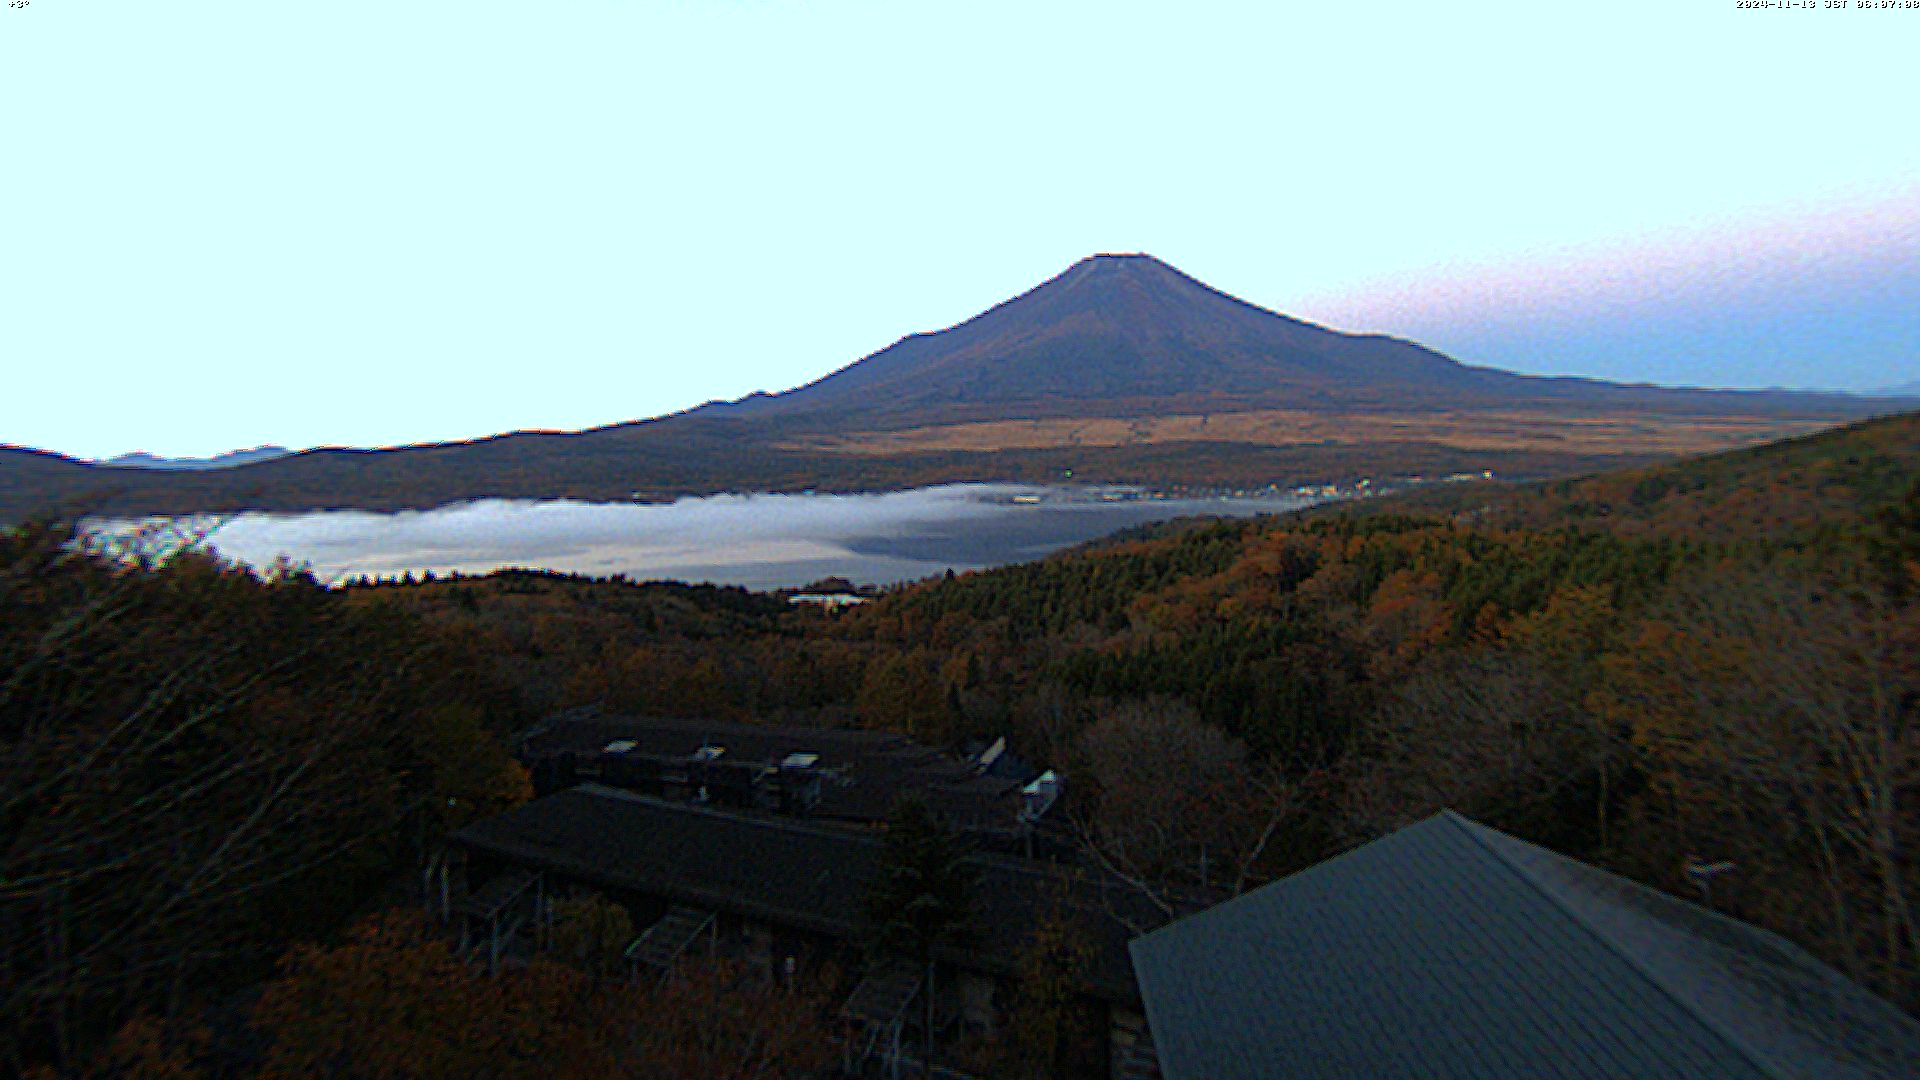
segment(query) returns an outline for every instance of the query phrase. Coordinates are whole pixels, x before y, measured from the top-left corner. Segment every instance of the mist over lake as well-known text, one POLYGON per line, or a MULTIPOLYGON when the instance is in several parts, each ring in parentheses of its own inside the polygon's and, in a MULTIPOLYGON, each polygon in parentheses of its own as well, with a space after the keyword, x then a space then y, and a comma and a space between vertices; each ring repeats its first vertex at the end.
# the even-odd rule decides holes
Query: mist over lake
MULTIPOLYGON (((308 565, 322 581, 413 572, 481 574, 508 567, 738 585, 759 589, 799 586, 832 575, 875 585, 1024 561, 1131 526, 1196 515, 1246 516, 1295 510, 1315 500, 1289 495, 1180 498, 1151 498, 1118 489, 961 484, 876 494, 724 494, 659 505, 487 500, 422 511, 379 513, 356 511, 239 515, 212 532, 207 541, 220 555, 260 567, 281 556, 308 565)), ((101 527, 110 532, 126 523, 106 522, 101 527)))

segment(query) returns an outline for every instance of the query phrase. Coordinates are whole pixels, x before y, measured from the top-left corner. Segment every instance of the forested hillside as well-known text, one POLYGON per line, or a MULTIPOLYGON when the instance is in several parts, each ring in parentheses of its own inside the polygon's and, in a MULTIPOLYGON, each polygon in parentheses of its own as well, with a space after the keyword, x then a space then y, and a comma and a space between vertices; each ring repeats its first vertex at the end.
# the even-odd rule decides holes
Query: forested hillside
POLYGON ((206 1007, 265 977, 291 942, 327 935, 370 904, 396 874, 409 873, 443 831, 528 797, 526 776, 507 754, 500 736, 517 718, 516 689, 491 676, 486 660, 442 631, 385 607, 354 607, 297 571, 277 571, 263 579, 189 551, 158 566, 139 552, 100 553, 77 549, 69 531, 38 526, 0 535, 0 1071, 16 1074, 32 1061, 58 1066, 83 1063, 104 1038, 134 1014, 177 1015, 206 1007))
POLYGON ((1910 413, 1755 447, 1655 466, 1624 469, 1543 484, 1503 488, 1440 486, 1375 506, 1391 511, 1465 516, 1477 522, 1539 529, 1576 526, 1632 535, 1654 535, 1720 540, 1756 540, 1802 546, 1823 540, 1857 538, 1860 528, 1901 500, 1914 480, 1916 440, 1920 440, 1920 414, 1910 413))
POLYGON ((1164 885, 1256 881, 1298 868, 1444 806, 1687 896, 1688 858, 1740 864, 1714 894, 1722 908, 1783 931, 1912 1009, 1920 1002, 1915 843, 1920 842, 1916 563, 1920 555, 1920 416, 1903 416, 1755 450, 1587 479, 1493 492, 1480 485, 1320 512, 1298 520, 1188 524, 1012 568, 929 582, 836 617, 756 606, 744 594, 517 576, 355 592, 358 602, 399 601, 513 656, 544 707, 597 703, 630 712, 895 727, 935 742, 1007 734, 1021 754, 1065 768, 1088 840, 1114 864, 1164 885), (1133 829, 1157 815, 1173 821, 1172 836, 1133 829))
MULTIPOLYGON (((525 796, 525 778, 506 756, 509 735, 555 710, 584 704, 640 714, 893 728, 939 743, 1005 734, 1020 756, 1060 768, 1084 852, 1160 900, 1197 887, 1239 889, 1302 867, 1445 806, 1690 898, 1689 860, 1736 863, 1714 886, 1715 906, 1783 933, 1913 1012, 1920 1004, 1920 424, 1912 414, 1743 453, 1529 488, 1467 487, 1279 520, 1186 523, 1104 542, 1033 564, 930 581, 833 616, 741 590, 522 574, 325 589, 293 569, 258 577, 189 553, 161 564, 75 551, 61 530, 33 527, 0 537, 0 1005, 2 1068, 50 1065, 57 1076, 134 1060, 200 1067, 193 1045, 248 1045, 269 1076, 349 1059, 366 1075, 429 1075, 470 1051, 449 1041, 414 1043, 396 1012, 416 1005, 520 1063, 561 1054, 604 1076, 620 1008, 677 1018, 647 1059, 706 1076, 700 1033, 812 1022, 695 986, 689 1001, 605 995, 576 968, 538 968, 499 983, 472 983, 420 927, 394 916, 349 923, 407 898, 421 854, 445 828, 525 796)), ((586 913, 580 955, 591 960, 597 915, 586 913)))
MULTIPOLYGON (((619 955, 635 933, 624 912, 602 901, 561 904, 544 957, 494 979, 455 953, 445 931, 420 916, 419 870, 447 832, 530 798, 529 779, 507 750, 542 688, 502 659, 541 653, 537 639, 466 639, 456 627, 410 615, 399 605, 331 591, 290 567, 256 576, 165 541, 114 550, 90 549, 66 529, 37 525, 0 535, 0 1075, 41 1077, 687 1077, 813 1075, 832 1052, 816 987, 748 990, 724 964, 667 987, 629 985, 619 955)), ((753 618, 785 606, 762 597, 694 590, 663 602, 657 618, 677 634, 753 632, 753 618)), ((616 622, 585 620, 581 632, 619 634, 616 622)), ((613 610, 634 624, 653 618, 637 607, 613 610)))

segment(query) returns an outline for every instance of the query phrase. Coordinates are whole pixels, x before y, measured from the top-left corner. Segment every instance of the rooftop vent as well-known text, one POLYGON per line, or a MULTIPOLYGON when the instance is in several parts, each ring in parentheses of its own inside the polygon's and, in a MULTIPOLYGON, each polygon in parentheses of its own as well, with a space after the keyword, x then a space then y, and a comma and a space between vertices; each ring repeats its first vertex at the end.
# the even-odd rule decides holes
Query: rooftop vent
POLYGON ((1062 779, 1052 770, 1047 770, 1021 789, 1022 804, 1018 819, 1024 824, 1030 824, 1036 821, 1048 811, 1058 798, 1062 785, 1062 779))
POLYGON ((975 771, 983 773, 989 770, 1007 750, 1006 738, 1002 736, 997 738, 984 750, 980 754, 974 764, 975 771))

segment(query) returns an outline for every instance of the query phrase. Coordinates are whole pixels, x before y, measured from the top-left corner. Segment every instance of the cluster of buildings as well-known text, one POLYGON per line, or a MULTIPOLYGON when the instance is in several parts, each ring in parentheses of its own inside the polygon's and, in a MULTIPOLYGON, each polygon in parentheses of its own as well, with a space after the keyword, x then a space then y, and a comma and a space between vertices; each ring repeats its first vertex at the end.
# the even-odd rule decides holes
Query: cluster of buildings
POLYGON ((515 755, 530 771, 536 794, 544 795, 591 783, 680 803, 869 832, 881 828, 900 799, 911 794, 979 848, 1014 852, 1071 850, 1069 834, 1057 816, 1048 813, 1061 787, 1057 776, 1008 753, 1004 739, 982 744, 961 756, 928 747, 902 734, 873 730, 796 728, 702 721, 607 716, 592 708, 561 713, 521 736, 515 755))
MULTIPOLYGON (((1000 739, 957 757, 896 734, 614 717, 583 711, 557 716, 521 737, 517 753, 533 774, 537 797, 521 807, 459 830, 428 882, 429 901, 460 927, 464 945, 491 964, 501 963, 551 917, 555 900, 588 891, 622 904, 640 930, 626 955, 635 977, 649 977, 720 952, 768 979, 790 978, 829 964, 844 970, 864 963, 864 899, 881 866, 884 823, 902 797, 911 794, 967 840, 976 886, 966 945, 942 951, 934 973, 936 1022, 942 1042, 999 1030, 1032 929, 1048 918, 1069 918, 1084 931, 1090 952, 1077 974, 1077 1009, 1097 1035, 1084 1075, 1142 1078, 1158 1076, 1127 948, 1132 937, 1165 917, 1139 893, 1062 860, 1073 849, 1056 809, 1063 788, 1057 774, 1019 762, 1000 739)), ((926 973, 878 963, 848 986, 843 1006, 845 1069, 851 1075, 903 1075, 925 1013, 926 973)))
POLYGON ((920 1075, 910 1056, 929 995, 942 1042, 1005 1028, 1022 957, 1042 920, 1071 918, 1088 948, 1074 975, 1075 1011, 1089 1037, 1065 1068, 1074 1076, 1206 1080, 1264 1077, 1706 1077, 1739 1080, 1920 1077, 1920 1025, 1782 939, 1445 812, 1286 879, 1214 905, 1200 897, 1175 920, 1133 887, 1077 864, 1060 821, 1061 778, 1015 760, 998 741, 957 758, 889 733, 778 728, 610 717, 588 712, 558 716, 520 741, 540 797, 459 831, 428 879, 429 902, 460 927, 467 948, 499 964, 562 897, 589 890, 624 905, 639 931, 626 953, 634 977, 658 977, 721 952, 774 981, 830 963, 855 972, 840 1006, 845 1076, 920 1075), (975 905, 966 946, 940 951, 933 972, 862 959, 864 898, 881 867, 884 822, 896 799, 910 792, 974 842, 975 905))

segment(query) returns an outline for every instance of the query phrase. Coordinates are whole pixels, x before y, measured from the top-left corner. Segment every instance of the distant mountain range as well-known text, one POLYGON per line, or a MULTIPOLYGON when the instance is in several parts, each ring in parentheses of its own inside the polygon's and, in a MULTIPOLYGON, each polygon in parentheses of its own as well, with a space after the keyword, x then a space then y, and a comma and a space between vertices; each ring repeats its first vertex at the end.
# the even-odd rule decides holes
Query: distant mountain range
POLYGON ((380 450, 313 450, 235 468, 155 470, 94 465, 39 451, 0 448, 0 519, 51 509, 121 514, 338 507, 397 509, 483 497, 656 499, 726 490, 870 490, 956 480, 1075 480, 1172 486, 1245 487, 1468 469, 1523 475, 1558 475, 1767 441, 1888 410, 1892 405, 1846 395, 1680 389, 1523 375, 1461 363, 1414 343, 1385 336, 1345 334, 1281 315, 1220 292, 1147 255, 1101 255, 1085 259, 1031 290, 948 330, 912 336, 795 390, 711 404, 671 416, 573 433, 517 433, 462 443, 380 450))
POLYGON ((161 470, 192 470, 225 468, 289 456, 293 451, 281 446, 267 445, 243 450, 237 450, 207 458, 166 458, 142 452, 124 454, 105 460, 102 464, 109 466, 161 470))

